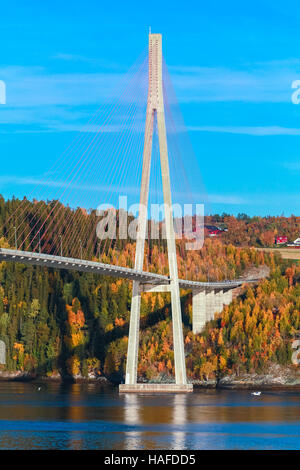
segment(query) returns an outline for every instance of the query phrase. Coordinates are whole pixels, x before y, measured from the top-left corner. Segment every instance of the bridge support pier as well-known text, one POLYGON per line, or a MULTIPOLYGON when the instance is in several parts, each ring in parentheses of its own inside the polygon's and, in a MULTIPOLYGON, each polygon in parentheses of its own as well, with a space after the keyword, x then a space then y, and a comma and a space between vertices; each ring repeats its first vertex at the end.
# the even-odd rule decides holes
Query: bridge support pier
POLYGON ((196 334, 201 333, 206 323, 214 318, 215 313, 220 313, 225 305, 231 304, 232 298, 232 291, 233 290, 229 289, 225 291, 221 289, 219 290, 212 290, 208 291, 204 288, 205 289, 192 289, 192 311, 193 333, 196 334))
MULTIPOLYGON (((167 142, 164 107, 162 71, 162 39, 160 34, 149 34, 149 82, 144 143, 143 162, 138 222, 137 239, 135 259, 135 270, 143 271, 144 250, 147 222, 147 212, 148 202, 154 120, 156 116, 158 135, 163 193, 165 220, 170 281, 169 288, 171 295, 171 301, 173 336, 175 372, 175 385, 169 384, 165 388, 169 391, 192 392, 192 385, 187 383, 182 322, 177 260, 173 216, 167 142)), ((140 283, 134 280, 133 287, 126 370, 125 383, 119 387, 120 392, 136 392, 145 390, 154 392, 162 391, 165 385, 157 384, 147 384, 147 388, 137 383, 137 374, 140 316, 140 283)))
POLYGON ((136 384, 137 380, 138 351, 139 347, 139 338, 140 316, 140 306, 141 300, 140 283, 137 281, 133 281, 132 293, 131 308, 130 322, 129 327, 128 348, 127 355, 126 370, 125 383, 129 385, 136 384))
POLYGON ((203 329, 207 320, 206 319, 206 298, 207 294, 206 294, 205 290, 192 290, 192 317, 193 329, 193 333, 196 334, 200 333, 203 329))
POLYGON ((209 321, 213 319, 215 311, 215 291, 213 290, 209 291, 208 291, 206 295, 206 321, 209 321))
POLYGON ((213 313, 219 313, 222 311, 224 303, 224 295, 223 290, 220 290, 215 293, 215 312, 213 313))
POLYGON ((228 289, 227 291, 224 291, 224 303, 225 305, 229 305, 232 301, 232 289, 228 289))

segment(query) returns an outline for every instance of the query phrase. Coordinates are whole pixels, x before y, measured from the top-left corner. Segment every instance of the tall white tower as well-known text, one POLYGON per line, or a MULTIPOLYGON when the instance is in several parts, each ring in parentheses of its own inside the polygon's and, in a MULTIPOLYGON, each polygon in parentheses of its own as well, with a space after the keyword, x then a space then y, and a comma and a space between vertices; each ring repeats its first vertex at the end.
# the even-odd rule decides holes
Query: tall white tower
MULTIPOLYGON (((150 290, 154 292, 160 288, 171 292, 171 299, 175 371, 175 384, 137 384, 137 371, 139 342, 140 308, 141 294, 143 287, 139 281, 133 281, 133 285, 130 322, 126 370, 125 384, 120 385, 120 392, 149 391, 155 391, 159 392, 166 391, 192 391, 192 385, 187 384, 182 323, 175 237, 173 222, 170 179, 163 96, 162 61, 162 35, 149 33, 149 77, 146 121, 144 141, 143 163, 140 198, 140 207, 147 208, 148 204, 153 132, 154 121, 156 117, 157 123, 162 179, 165 216, 170 282, 168 286, 159 286, 150 290)), ((138 228, 135 261, 135 269, 143 271, 143 266, 147 218, 147 211, 140 210, 138 220, 138 228)))

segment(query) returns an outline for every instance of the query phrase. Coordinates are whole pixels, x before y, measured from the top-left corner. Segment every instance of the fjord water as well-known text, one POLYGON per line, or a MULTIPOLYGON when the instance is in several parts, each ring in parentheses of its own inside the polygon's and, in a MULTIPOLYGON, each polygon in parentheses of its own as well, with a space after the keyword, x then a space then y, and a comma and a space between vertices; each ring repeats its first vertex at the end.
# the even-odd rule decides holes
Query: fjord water
POLYGON ((300 391, 264 391, 260 397, 252 396, 250 391, 198 390, 186 395, 141 395, 129 394, 119 395, 117 387, 95 384, 79 384, 0 382, 0 449, 137 449, 300 449, 300 391))

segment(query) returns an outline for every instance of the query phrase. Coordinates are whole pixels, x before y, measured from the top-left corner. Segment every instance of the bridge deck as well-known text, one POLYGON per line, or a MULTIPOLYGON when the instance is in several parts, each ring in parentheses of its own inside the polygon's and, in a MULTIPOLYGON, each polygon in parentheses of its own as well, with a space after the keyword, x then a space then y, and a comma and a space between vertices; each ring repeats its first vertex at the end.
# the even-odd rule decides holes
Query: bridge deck
MULTIPOLYGON (((77 271, 88 272, 103 275, 129 279, 130 280, 137 280, 143 283, 158 284, 169 284, 170 280, 168 276, 138 270, 131 268, 122 267, 98 262, 58 256, 32 252, 0 248, 0 261, 8 261, 34 265, 50 267, 56 269, 76 270, 77 271)), ((246 282, 258 283, 258 279, 241 279, 229 281, 211 282, 201 282, 179 279, 180 288, 187 289, 204 289, 208 290, 219 289, 231 289, 240 286, 246 282)))

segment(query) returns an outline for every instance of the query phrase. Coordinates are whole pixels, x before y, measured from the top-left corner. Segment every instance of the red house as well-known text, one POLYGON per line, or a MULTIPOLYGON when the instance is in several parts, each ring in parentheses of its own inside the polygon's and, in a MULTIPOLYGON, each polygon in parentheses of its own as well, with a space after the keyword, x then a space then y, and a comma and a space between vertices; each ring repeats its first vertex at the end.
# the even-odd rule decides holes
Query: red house
POLYGON ((283 244, 287 243, 288 239, 287 240, 287 236, 277 236, 275 239, 275 244, 280 245, 278 244, 283 244))

